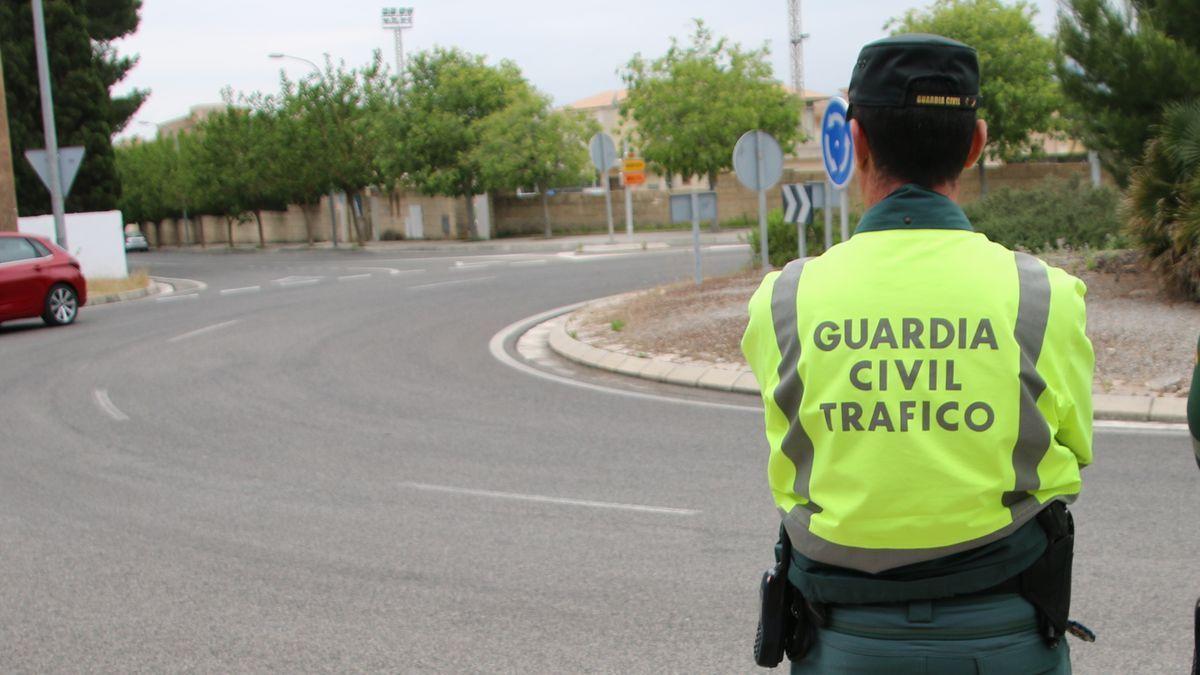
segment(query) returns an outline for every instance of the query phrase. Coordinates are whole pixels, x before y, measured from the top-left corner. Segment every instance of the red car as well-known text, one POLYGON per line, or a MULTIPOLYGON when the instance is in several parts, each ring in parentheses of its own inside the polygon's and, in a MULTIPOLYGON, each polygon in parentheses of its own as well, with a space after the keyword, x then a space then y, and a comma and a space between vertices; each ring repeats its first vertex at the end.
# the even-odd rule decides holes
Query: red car
POLYGON ((38 236, 9 232, 0 232, 0 322, 40 316, 46 324, 53 326, 70 324, 76 319, 79 307, 86 303, 86 283, 77 260, 60 247, 38 236))

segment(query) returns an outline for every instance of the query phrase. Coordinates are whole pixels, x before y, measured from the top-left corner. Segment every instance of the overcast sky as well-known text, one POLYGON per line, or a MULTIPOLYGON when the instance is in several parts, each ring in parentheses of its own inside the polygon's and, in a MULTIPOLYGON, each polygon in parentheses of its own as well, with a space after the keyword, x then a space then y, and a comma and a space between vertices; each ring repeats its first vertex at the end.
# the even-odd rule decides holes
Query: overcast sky
MULTIPOLYGON (((652 57, 665 52, 671 36, 686 37, 693 17, 704 19, 717 35, 725 35, 746 46, 769 45, 776 78, 789 80, 787 0, 654 0, 605 2, 566 0, 412 0, 415 27, 404 33, 405 53, 441 46, 453 46, 497 60, 506 58, 515 61, 533 84, 561 105, 622 85, 617 71, 636 51, 652 57)), ((295 79, 310 71, 306 64, 268 59, 269 52, 282 52, 320 61, 324 52, 353 66, 367 62, 376 48, 393 62, 392 34, 380 28, 380 0, 325 0, 144 0, 140 29, 117 45, 122 54, 137 54, 141 60, 116 91, 137 87, 153 92, 134 120, 154 125, 185 114, 191 105, 219 101, 223 86, 244 92, 276 90, 281 66, 295 79)), ((847 85, 853 61, 861 45, 884 35, 883 23, 910 8, 930 4, 912 0, 803 0, 803 28, 811 37, 805 42, 806 88, 831 93, 847 85)), ((1055 16, 1055 0, 1036 0, 1039 31, 1051 33, 1055 16)), ((153 136, 153 126, 132 124, 126 133, 153 136)))

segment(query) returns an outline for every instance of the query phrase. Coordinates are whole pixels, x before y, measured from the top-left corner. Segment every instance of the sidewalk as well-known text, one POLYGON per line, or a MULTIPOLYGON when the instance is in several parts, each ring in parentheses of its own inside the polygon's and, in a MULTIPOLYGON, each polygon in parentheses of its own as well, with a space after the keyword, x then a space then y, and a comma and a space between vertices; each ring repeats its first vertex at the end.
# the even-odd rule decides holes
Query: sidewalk
MULTIPOLYGON (((699 361, 680 363, 650 356, 634 356, 590 345, 575 338, 567 326, 571 312, 549 320, 549 346, 554 352, 571 361, 628 376, 671 384, 746 394, 758 398, 761 394, 757 381, 749 368, 734 364, 717 364, 699 361)), ((1093 394, 1094 418, 1098 420, 1174 423, 1186 423, 1187 398, 1093 394)))
MULTIPOLYGON (((564 236, 547 239, 543 237, 518 237, 473 241, 451 240, 418 240, 372 241, 361 247, 343 242, 339 243, 338 249, 366 253, 385 253, 412 252, 416 253, 445 252, 468 254, 503 253, 548 253, 575 252, 581 254, 598 254, 683 247, 693 246, 691 230, 668 230, 637 232, 631 238, 620 228, 615 233, 611 244, 606 233, 564 236)), ((264 250, 254 246, 236 246, 232 249, 222 244, 211 244, 205 248, 194 245, 179 247, 166 246, 166 250, 177 250, 198 253, 277 253, 333 250, 330 242, 320 242, 310 246, 304 243, 270 244, 264 250)), ((699 233, 702 246, 746 244, 750 230, 743 229, 712 232, 705 228, 699 233)))

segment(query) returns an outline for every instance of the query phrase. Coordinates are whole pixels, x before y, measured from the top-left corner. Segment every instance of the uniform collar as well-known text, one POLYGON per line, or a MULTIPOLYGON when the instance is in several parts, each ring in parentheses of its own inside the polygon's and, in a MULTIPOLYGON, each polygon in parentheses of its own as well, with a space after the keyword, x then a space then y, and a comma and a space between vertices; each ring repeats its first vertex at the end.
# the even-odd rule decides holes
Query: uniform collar
POLYGON ((973 231, 971 224, 962 209, 948 197, 914 184, 905 184, 868 210, 856 228, 855 233, 900 229, 955 229, 973 231))

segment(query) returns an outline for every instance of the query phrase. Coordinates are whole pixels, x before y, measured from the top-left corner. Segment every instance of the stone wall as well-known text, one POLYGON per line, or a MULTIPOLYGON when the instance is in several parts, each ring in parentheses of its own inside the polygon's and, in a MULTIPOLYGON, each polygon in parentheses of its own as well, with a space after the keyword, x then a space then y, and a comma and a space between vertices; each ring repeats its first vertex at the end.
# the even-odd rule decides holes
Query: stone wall
MULTIPOLYGON (((403 237, 410 205, 421 205, 424 239, 457 238, 460 224, 466 221, 464 200, 441 197, 430 197, 407 192, 387 193, 372 191, 363 201, 366 240, 373 241, 389 236, 403 237)), ((200 215, 189 218, 187 223, 171 219, 141 226, 152 246, 200 245, 202 231, 204 245, 228 245, 227 225, 223 217, 200 215)), ((264 236, 268 244, 303 243, 308 241, 305 211, 293 204, 285 211, 262 211, 264 236)), ((324 197, 310 213, 315 242, 329 242, 333 231, 328 197, 324 197)), ((250 246, 260 244, 257 224, 252 215, 248 221, 233 223, 233 236, 235 245, 250 246)), ((350 229, 347 200, 339 197, 335 202, 333 219, 337 224, 338 243, 352 242, 354 238, 350 229)))

